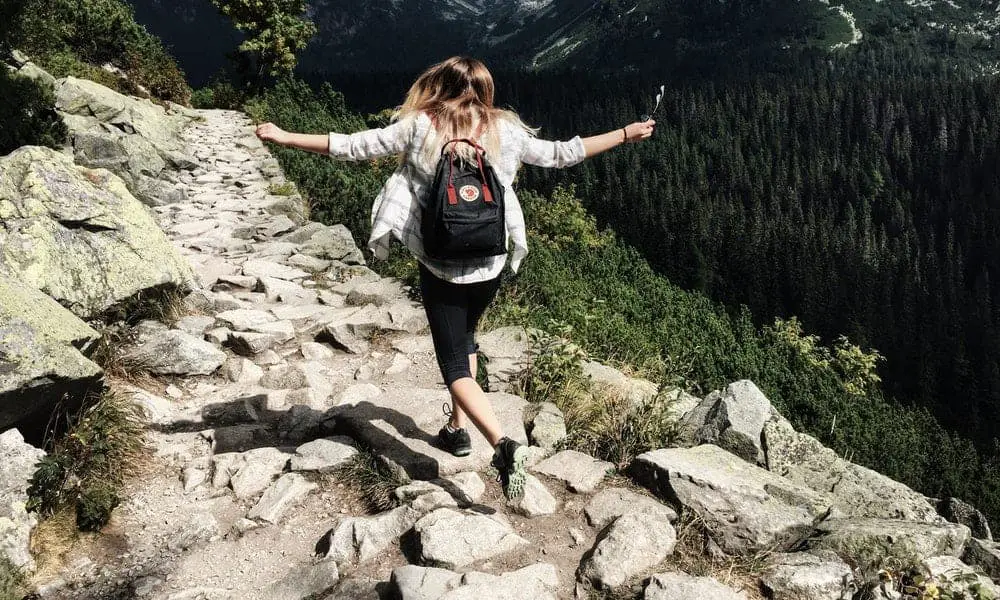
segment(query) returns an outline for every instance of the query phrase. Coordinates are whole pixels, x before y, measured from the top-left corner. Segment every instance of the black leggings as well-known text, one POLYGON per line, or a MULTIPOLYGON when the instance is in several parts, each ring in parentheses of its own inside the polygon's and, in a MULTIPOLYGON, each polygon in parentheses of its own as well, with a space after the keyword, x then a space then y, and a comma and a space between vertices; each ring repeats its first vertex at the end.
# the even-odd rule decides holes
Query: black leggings
POLYGON ((496 295, 500 282, 500 276, 488 281, 466 284, 451 283, 436 276, 420 264, 420 289, 431 332, 437 360, 446 385, 450 386, 458 379, 472 376, 468 356, 476 353, 475 332, 479 320, 486 308, 496 295))

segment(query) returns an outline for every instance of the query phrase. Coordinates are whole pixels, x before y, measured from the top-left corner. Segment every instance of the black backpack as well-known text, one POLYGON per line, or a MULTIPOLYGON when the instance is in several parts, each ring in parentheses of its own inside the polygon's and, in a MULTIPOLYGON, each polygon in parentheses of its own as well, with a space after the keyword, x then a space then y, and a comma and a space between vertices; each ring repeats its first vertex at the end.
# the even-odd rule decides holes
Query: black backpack
POLYGON ((504 204, 504 189, 494 170, 486 159, 484 149, 470 139, 449 140, 442 150, 435 177, 423 209, 421 230, 425 254, 433 258, 444 259, 481 258, 506 254, 506 234, 504 204), (472 164, 458 157, 453 147, 460 142, 475 148, 476 162, 472 164))

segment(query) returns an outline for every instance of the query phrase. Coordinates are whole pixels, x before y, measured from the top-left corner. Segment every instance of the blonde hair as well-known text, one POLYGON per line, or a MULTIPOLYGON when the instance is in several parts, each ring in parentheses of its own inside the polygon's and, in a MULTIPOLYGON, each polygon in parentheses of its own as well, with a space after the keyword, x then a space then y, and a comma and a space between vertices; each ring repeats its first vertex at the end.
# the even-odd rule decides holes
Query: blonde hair
MULTIPOLYGON (((464 57, 453 57, 432 66, 422 73, 411 86, 403 104, 394 115, 394 120, 413 118, 425 112, 434 124, 422 146, 423 159, 429 164, 434 164, 444 145, 451 140, 461 138, 477 138, 489 155, 496 156, 499 152, 499 125, 506 121, 534 136, 537 130, 530 128, 512 111, 494 108, 494 84, 492 76, 486 66, 480 60, 464 57)), ((466 145, 456 145, 456 152, 465 159, 474 159, 473 150, 466 145)))

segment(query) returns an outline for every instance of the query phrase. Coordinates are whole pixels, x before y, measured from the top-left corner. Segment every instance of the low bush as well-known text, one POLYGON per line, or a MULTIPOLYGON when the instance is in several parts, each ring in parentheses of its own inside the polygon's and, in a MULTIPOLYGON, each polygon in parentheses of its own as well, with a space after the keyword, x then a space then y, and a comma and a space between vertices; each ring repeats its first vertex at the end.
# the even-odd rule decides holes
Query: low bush
POLYGON ((144 425, 138 409, 129 399, 116 392, 107 391, 98 397, 90 400, 76 416, 70 418, 65 434, 51 443, 48 454, 40 463, 30 483, 28 509, 46 517, 65 507, 75 510, 77 527, 85 531, 96 531, 107 523, 120 498, 119 491, 129 476, 134 474, 140 463, 144 446, 144 425))
POLYGON ((22 600, 26 592, 27 579, 23 570, 18 568, 9 560, 5 554, 0 553, 0 600, 22 600))
POLYGON ((0 64, 0 156, 5 155, 23 145, 37 145, 59 148, 64 144, 67 136, 67 129, 61 118, 52 108, 54 101, 52 93, 43 86, 32 80, 10 72, 0 64))

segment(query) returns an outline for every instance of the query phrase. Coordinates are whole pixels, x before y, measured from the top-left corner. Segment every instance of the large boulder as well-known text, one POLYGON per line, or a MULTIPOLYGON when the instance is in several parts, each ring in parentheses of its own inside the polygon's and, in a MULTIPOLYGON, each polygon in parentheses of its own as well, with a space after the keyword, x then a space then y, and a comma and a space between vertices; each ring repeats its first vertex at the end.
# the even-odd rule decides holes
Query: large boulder
POLYGON ((804 552, 771 555, 768 559, 761 580, 761 585, 772 600, 798 600, 806 598, 813 600, 852 600, 857 589, 852 568, 831 551, 818 551, 814 553, 804 552))
POLYGON ((16 425, 32 439, 40 439, 49 420, 50 412, 60 400, 71 406, 80 403, 90 391, 98 387, 103 370, 85 356, 100 335, 80 319, 38 290, 24 284, 0 268, 0 379, 0 431, 16 425))
POLYGON ((188 287, 194 279, 189 265, 180 257, 146 208, 131 195, 118 177, 105 170, 93 170, 75 165, 72 158, 48 148, 27 146, 19 149, 0 160, 0 263, 16 274, 27 284, 41 290, 81 317, 93 316, 143 290, 169 285, 188 287))
POLYGON ((592 383, 596 384, 611 393, 619 395, 625 399, 628 406, 635 408, 643 405, 658 394, 658 385, 645 379, 633 378, 614 368, 594 361, 584 361, 582 365, 583 374, 590 379, 592 383))
POLYGON ((498 516, 466 512, 459 512, 450 508, 439 508, 420 519, 413 527, 419 542, 421 559, 426 564, 452 569, 459 568, 480 560, 489 559, 525 546, 528 542, 516 534, 511 525, 498 516))
POLYGON ((184 200, 184 194, 178 187, 158 179, 167 168, 182 169, 194 168, 196 164, 182 153, 179 131, 194 117, 186 111, 164 108, 148 100, 130 97, 88 80, 66 77, 55 82, 56 108, 62 115, 70 130, 70 138, 76 160, 80 164, 88 167, 109 169, 124 180, 130 191, 143 202, 154 206, 184 200))
POLYGON ((983 513, 971 505, 957 498, 950 497, 939 501, 936 508, 939 514, 946 520, 950 522, 963 524, 970 528, 973 537, 984 540, 992 541, 993 537, 988 520, 983 513))
POLYGON ((832 497, 835 507, 844 514, 849 516, 939 523, 943 521, 931 503, 921 494, 904 485, 874 471, 842 459, 811 436, 796 432, 788 421, 779 416, 765 425, 763 435, 768 470, 819 492, 826 492, 832 497))
POLYGON ((581 561, 578 578, 602 589, 612 589, 620 587, 627 581, 661 562, 672 553, 677 541, 676 533, 667 516, 661 513, 630 513, 616 519, 601 535, 592 549, 581 561))
POLYGON ((754 553, 765 550, 787 550, 813 534, 815 523, 828 513, 831 501, 827 496, 744 461, 716 446, 706 445, 688 449, 663 449, 645 453, 637 457, 630 468, 635 478, 661 497, 675 501, 702 519, 711 536, 724 551, 735 554, 754 553))
POLYGON ((0 558, 5 557, 16 567, 30 571, 34 569, 34 564, 29 547, 30 534, 37 522, 36 516, 26 511, 27 491, 37 463, 45 456, 45 452, 25 443, 20 433, 15 428, 0 434, 0 455, 3 459, 0 463, 0 558))
POLYGON ((515 385, 520 374, 527 365, 530 346, 530 338, 528 330, 521 327, 510 326, 498 329, 479 335, 477 339, 479 351, 486 359, 486 369, 489 376, 489 386, 492 391, 511 391, 515 385))

